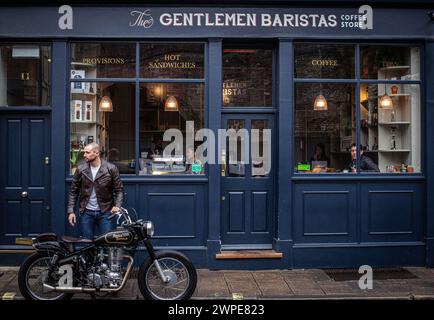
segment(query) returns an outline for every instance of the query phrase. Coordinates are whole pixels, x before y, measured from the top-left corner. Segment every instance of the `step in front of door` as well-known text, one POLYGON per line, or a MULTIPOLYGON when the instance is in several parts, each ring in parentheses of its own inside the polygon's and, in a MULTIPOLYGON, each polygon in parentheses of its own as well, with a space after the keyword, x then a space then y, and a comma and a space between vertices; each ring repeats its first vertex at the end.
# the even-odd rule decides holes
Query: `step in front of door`
POLYGON ((216 259, 280 259, 283 257, 283 253, 277 252, 273 250, 224 250, 217 254, 216 255, 216 259))

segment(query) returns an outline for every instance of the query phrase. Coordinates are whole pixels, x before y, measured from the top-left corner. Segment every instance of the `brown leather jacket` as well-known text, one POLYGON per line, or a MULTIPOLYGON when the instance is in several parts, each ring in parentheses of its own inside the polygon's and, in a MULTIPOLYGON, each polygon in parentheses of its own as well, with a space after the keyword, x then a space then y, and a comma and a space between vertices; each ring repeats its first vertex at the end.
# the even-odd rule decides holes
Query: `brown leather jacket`
POLYGON ((67 212, 70 213, 74 212, 74 208, 78 197, 79 197, 79 212, 83 213, 90 198, 93 187, 95 186, 95 190, 99 207, 102 212, 111 210, 113 206, 121 207, 123 198, 123 185, 121 181, 119 172, 116 166, 101 159, 101 166, 93 182, 91 169, 88 163, 81 165, 76 169, 71 186, 69 194, 68 208, 67 212))

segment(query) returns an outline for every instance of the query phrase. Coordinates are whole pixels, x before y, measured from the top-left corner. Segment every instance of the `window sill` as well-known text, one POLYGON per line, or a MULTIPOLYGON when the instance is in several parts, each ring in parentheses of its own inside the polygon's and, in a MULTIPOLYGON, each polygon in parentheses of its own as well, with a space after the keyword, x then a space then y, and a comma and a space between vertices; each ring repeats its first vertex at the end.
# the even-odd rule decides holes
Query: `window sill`
POLYGON ((398 173, 394 174, 392 173, 388 174, 382 173, 377 174, 373 173, 356 173, 352 174, 348 173, 342 174, 325 173, 313 174, 300 174, 294 173, 291 178, 292 181, 355 181, 373 181, 371 180, 379 181, 377 180, 386 181, 410 181, 422 181, 426 180, 426 176, 421 173, 398 173))
MULTIPOLYGON (((128 175, 121 175, 121 179, 123 183, 144 183, 142 182, 150 183, 169 183, 167 184, 174 183, 208 183, 209 179, 208 179, 207 175, 200 175, 196 176, 188 175, 180 177, 170 176, 164 176, 166 177, 158 176, 150 176, 128 175)), ((68 176, 66 179, 66 182, 72 182, 72 176, 68 176)))

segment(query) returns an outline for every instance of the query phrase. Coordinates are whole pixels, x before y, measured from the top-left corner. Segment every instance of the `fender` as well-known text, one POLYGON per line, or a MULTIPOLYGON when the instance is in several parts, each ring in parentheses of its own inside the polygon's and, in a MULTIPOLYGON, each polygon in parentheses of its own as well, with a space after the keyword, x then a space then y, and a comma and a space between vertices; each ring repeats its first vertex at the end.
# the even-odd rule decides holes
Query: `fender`
POLYGON ((69 254, 69 250, 63 246, 62 245, 62 244, 56 241, 47 241, 49 242, 36 243, 34 244, 34 248, 39 252, 44 252, 48 251, 56 253, 60 253, 61 255, 65 255, 69 254))

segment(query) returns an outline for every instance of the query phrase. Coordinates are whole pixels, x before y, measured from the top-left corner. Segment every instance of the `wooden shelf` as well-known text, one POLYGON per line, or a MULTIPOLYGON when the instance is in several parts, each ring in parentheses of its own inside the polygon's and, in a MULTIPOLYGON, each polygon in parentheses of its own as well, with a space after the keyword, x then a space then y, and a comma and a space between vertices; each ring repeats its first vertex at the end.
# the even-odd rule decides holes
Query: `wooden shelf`
POLYGON ((395 69, 396 71, 401 70, 405 70, 410 68, 410 66, 391 66, 389 67, 384 67, 377 70, 383 71, 388 70, 394 71, 395 69))
POLYGON ((397 121, 393 122, 379 122, 380 125, 409 125, 412 123, 409 121, 397 121))
POLYGON ((377 151, 380 151, 378 152, 393 153, 398 153, 411 152, 411 150, 409 149, 404 149, 388 150, 381 149, 377 151))
POLYGON ((97 122, 93 121, 72 121, 69 123, 80 124, 97 124, 97 122))
POLYGON ((396 94, 389 94, 390 97, 403 97, 412 96, 408 93, 400 93, 396 94))
MULTIPOLYGON (((96 93, 90 93, 76 92, 71 92, 71 94, 87 95, 96 96, 96 93)), ((87 81, 82 81, 85 82, 87 81)))

